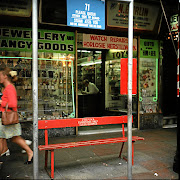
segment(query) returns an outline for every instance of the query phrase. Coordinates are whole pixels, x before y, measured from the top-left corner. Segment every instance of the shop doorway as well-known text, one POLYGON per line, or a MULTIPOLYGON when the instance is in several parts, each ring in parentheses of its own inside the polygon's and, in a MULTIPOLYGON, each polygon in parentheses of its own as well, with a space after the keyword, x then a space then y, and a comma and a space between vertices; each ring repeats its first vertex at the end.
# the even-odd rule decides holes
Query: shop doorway
POLYGON ((82 118, 83 117, 94 117, 101 116, 103 113, 102 103, 103 99, 102 98, 103 91, 102 60, 102 51, 88 50, 78 50, 78 59, 77 63, 78 75, 77 79, 78 83, 78 117, 82 118))

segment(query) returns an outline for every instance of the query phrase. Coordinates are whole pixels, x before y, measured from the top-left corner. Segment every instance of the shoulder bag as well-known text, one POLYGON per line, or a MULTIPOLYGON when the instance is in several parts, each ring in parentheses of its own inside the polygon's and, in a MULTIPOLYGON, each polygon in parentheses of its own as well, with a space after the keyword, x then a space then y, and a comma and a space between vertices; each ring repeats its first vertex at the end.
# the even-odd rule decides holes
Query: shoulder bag
POLYGON ((10 125, 19 123, 19 120, 17 111, 12 111, 14 110, 10 111, 7 111, 8 107, 8 104, 7 104, 4 112, 2 112, 2 125, 10 125))

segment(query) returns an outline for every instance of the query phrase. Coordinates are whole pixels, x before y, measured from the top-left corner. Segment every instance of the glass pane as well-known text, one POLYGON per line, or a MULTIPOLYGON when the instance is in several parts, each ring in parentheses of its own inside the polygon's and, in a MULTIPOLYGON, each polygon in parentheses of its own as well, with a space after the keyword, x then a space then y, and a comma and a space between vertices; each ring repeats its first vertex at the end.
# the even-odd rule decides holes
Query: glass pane
POLYGON ((101 76, 102 70, 102 63, 101 56, 102 52, 100 51, 94 51, 82 50, 78 50, 78 84, 78 88, 79 92, 77 93, 81 94, 81 91, 84 90, 85 87, 83 87, 83 80, 88 79, 88 81, 95 84, 100 91, 102 91, 102 74, 101 76))
MULTIPOLYGON (((73 65, 74 57, 73 55, 56 53, 39 53, 38 66, 38 119, 58 119, 68 117, 74 117, 75 115, 74 93, 73 80, 73 65)), ((18 112, 21 120, 32 120, 32 107, 33 103, 32 96, 32 59, 30 53, 28 57, 10 57, 10 54, 7 54, 7 56, 0 56, 0 63, 2 67, 4 63, 4 65, 10 68, 17 71, 18 76, 18 80, 15 84, 17 90, 18 104, 18 112)), ((26 53, 20 53, 26 56, 26 53)))

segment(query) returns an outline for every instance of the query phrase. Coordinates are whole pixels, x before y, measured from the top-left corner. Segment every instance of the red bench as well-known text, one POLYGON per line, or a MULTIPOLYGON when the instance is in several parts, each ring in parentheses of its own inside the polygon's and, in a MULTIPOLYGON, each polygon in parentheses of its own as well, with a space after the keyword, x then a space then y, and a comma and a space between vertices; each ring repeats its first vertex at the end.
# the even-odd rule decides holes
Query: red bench
MULTIPOLYGON (((106 117, 78 118, 68 119, 48 120, 42 120, 38 121, 38 129, 44 129, 45 137, 45 145, 39 145, 38 147, 40 151, 45 150, 45 168, 52 180, 53 178, 54 180, 54 149, 70 148, 74 147, 87 146, 103 144, 118 143, 122 142, 122 145, 120 150, 119 157, 121 158, 122 151, 124 146, 124 143, 128 141, 127 137, 125 137, 124 123, 125 124, 127 124, 127 116, 110 116, 106 117), (56 128, 73 127, 85 126, 104 125, 109 125, 111 124, 122 124, 122 136, 117 138, 100 139, 94 140, 83 141, 53 144, 49 144, 48 139, 48 129, 56 128), (52 152, 51 153, 51 172, 49 173, 47 169, 48 157, 48 151, 52 152)), ((144 137, 132 136, 132 164, 134 164, 134 158, 133 160, 134 154, 134 143, 138 140, 144 140, 144 137)))

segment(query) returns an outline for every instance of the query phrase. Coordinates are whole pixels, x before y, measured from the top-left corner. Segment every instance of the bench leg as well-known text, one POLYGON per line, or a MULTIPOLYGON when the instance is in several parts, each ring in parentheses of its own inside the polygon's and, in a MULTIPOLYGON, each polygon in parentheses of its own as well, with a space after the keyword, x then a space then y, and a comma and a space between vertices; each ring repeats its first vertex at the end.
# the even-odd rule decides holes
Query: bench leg
POLYGON ((48 158, 48 150, 45 150, 45 168, 47 168, 48 158))
POLYGON ((132 142, 132 165, 134 165, 134 142, 132 142))
POLYGON ((52 178, 50 179, 54 179, 54 150, 50 150, 51 153, 50 161, 51 159, 50 164, 51 171, 49 172, 47 167, 48 161, 48 152, 49 150, 45 150, 45 169, 50 177, 52 178))
POLYGON ((54 150, 51 150, 51 179, 54 179, 54 150))
POLYGON ((121 158, 122 151, 124 146, 124 142, 123 141, 121 148, 119 155, 119 158, 121 158))
MULTIPOLYGON (((134 165, 134 142, 132 142, 132 165, 134 165)), ((124 144, 122 144, 119 156, 120 159, 121 157, 121 156, 124 145, 125 142, 122 143, 124 144)), ((122 158, 127 161, 129 160, 125 157, 122 158)))

